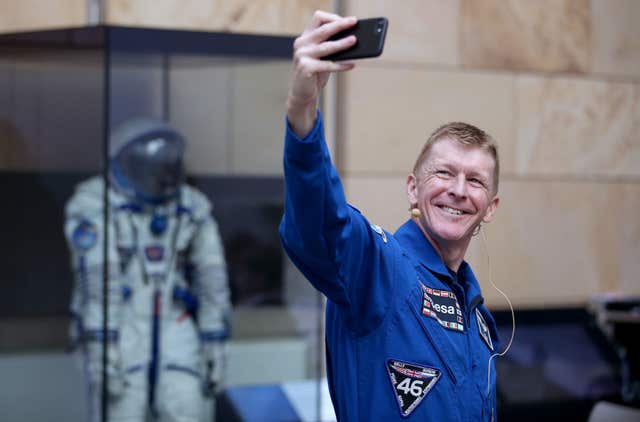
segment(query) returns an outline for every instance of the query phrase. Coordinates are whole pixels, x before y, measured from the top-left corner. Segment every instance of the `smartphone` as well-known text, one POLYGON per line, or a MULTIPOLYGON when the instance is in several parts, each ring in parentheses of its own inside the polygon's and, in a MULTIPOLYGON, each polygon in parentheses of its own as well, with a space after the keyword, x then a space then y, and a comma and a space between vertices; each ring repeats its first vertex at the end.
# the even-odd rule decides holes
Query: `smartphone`
POLYGON ((351 35, 355 35, 357 39, 356 44, 348 49, 322 57, 322 60, 338 61, 377 57, 381 55, 383 50, 388 24, 387 18, 382 17, 359 20, 354 26, 338 33, 328 39, 334 41, 351 35))

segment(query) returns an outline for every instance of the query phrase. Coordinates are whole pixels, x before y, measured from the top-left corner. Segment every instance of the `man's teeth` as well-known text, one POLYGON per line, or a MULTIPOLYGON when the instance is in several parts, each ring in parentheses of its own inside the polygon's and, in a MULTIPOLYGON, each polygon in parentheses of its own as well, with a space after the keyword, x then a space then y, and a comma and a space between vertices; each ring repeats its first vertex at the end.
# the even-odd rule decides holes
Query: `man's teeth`
POLYGON ((447 212, 456 215, 462 215, 463 213, 463 211, 455 209, 445 206, 443 206, 442 209, 447 212))

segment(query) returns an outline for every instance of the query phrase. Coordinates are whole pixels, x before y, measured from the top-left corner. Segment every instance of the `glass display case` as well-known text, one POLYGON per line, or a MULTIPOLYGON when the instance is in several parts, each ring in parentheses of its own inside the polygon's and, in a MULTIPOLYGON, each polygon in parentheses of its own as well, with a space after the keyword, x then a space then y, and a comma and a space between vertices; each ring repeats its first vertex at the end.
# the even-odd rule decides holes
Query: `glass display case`
MULTIPOLYGON (((86 373, 97 370, 87 363, 87 339, 100 340, 99 374, 106 376, 98 387, 101 400, 112 400, 113 374, 111 344, 126 342, 143 355, 138 365, 122 365, 125 392, 132 388, 131 374, 137 373, 149 418, 164 411, 161 401, 162 387, 163 372, 176 368, 169 357, 192 339, 178 334, 175 345, 164 344, 174 335, 164 330, 186 320, 203 326, 208 305, 222 301, 210 295, 226 295, 222 287, 203 297, 209 267, 193 265, 189 259, 212 253, 207 238, 196 240, 210 214, 217 229, 231 307, 210 324, 215 330, 221 320, 230 331, 224 380, 215 389, 216 401, 206 400, 203 420, 211 420, 217 410, 219 420, 252 420, 257 411, 284 420, 322 420, 329 404, 323 377, 322 299, 286 258, 277 235, 284 197, 281 157, 286 96, 292 38, 239 34, 192 32, 101 26, 0 36, 0 179, 8 194, 1 212, 3 293, 0 297, 0 361, 5 393, 0 405, 7 420, 109 420, 109 407, 91 402, 86 373), (152 121, 177 133, 184 143, 184 181, 194 202, 186 204, 182 193, 162 199, 125 194, 115 156, 134 141, 114 141, 115 133, 134 119, 152 121), (150 220, 130 243, 120 218, 150 220), (89 300, 96 304, 92 317, 101 327, 90 335, 81 311, 89 300), (126 283, 123 275, 137 258, 145 276, 126 283), (122 328, 134 318, 148 318, 144 329, 122 328), (178 307, 184 311, 176 319, 168 310, 178 307), (91 283, 91 277, 99 277, 99 289, 91 283)), ((181 371, 207 384, 205 359, 181 371)), ((166 135, 155 133, 146 137, 145 151, 151 154, 161 149, 166 135)), ((144 177, 151 171, 133 163, 131 171, 144 177)), ((196 349, 210 338, 201 331, 196 349)))

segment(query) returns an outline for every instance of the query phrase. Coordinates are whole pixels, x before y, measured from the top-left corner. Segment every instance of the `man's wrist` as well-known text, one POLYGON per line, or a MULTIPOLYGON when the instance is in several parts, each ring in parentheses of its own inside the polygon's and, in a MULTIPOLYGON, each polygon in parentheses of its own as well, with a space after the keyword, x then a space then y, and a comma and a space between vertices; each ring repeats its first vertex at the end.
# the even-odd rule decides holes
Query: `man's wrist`
POLYGON ((287 99, 287 117, 292 130, 300 139, 306 137, 313 128, 316 122, 317 116, 317 99, 315 98, 307 102, 300 101, 290 96, 287 99))

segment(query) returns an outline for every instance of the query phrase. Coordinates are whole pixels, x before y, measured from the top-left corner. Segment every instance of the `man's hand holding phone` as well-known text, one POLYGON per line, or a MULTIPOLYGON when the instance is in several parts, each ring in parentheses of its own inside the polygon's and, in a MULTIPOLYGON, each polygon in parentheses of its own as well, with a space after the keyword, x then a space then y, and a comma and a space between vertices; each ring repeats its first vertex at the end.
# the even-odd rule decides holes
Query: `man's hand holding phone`
POLYGON ((322 11, 316 11, 307 27, 295 41, 293 47, 293 69, 287 102, 287 115, 291 126, 296 135, 303 137, 312 129, 315 122, 317 105, 320 93, 326 84, 331 73, 352 70, 355 66, 353 59, 379 56, 382 52, 388 23, 386 18, 372 18, 359 21, 354 17, 345 17, 322 11))
POLYGON ((318 98, 328 79, 331 72, 340 72, 354 69, 355 63, 348 61, 337 62, 322 60, 322 57, 345 50, 356 44, 357 38, 353 35, 337 40, 328 40, 333 36, 356 25, 357 21, 356 17, 345 17, 321 11, 316 11, 308 25, 300 36, 294 41, 293 50, 293 68, 287 102, 287 115, 291 126, 296 135, 303 137, 312 129, 315 122, 318 98))

